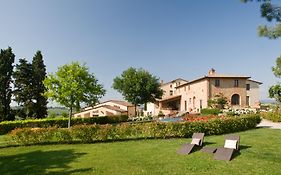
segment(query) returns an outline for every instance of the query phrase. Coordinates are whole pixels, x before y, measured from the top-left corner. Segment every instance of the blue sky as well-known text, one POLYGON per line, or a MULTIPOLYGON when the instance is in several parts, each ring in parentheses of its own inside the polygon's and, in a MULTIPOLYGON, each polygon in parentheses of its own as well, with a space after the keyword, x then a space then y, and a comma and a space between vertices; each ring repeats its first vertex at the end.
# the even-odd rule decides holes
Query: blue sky
POLYGON ((281 40, 270 40, 258 37, 256 28, 260 24, 268 24, 265 20, 260 17, 259 3, 240 4, 240 0, 218 0, 214 1, 204 0, 199 1, 183 0, 72 0, 24 0, 1 0, 1 7, 0 48, 12 47, 17 59, 24 58, 31 60, 36 50, 41 50, 44 55, 44 59, 48 72, 55 72, 58 66, 75 61, 85 63, 96 76, 106 89, 107 93, 103 100, 112 99, 122 99, 121 95, 111 88, 114 77, 120 74, 130 66, 138 68, 142 67, 166 82, 179 77, 191 80, 207 74, 209 68, 214 68, 220 73, 244 75, 249 75, 254 79, 264 83, 261 87, 261 99, 267 98, 267 88, 278 81, 272 73, 271 68, 275 63, 276 58, 281 54, 280 44, 281 40))

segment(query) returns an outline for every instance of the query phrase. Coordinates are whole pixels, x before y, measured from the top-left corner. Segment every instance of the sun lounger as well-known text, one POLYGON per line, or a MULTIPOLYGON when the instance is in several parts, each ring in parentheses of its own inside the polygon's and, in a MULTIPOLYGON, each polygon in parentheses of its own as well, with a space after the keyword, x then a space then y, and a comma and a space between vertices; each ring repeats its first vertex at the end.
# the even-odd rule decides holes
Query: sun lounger
POLYGON ((190 154, 194 148, 195 147, 202 147, 203 145, 204 133, 194 133, 192 137, 192 140, 190 144, 185 144, 176 152, 179 154, 190 154))
POLYGON ((223 148, 217 148, 216 153, 215 151, 214 158, 217 160, 225 160, 229 161, 231 160, 234 153, 234 152, 239 150, 240 138, 238 135, 227 135, 225 138, 225 143, 223 148))

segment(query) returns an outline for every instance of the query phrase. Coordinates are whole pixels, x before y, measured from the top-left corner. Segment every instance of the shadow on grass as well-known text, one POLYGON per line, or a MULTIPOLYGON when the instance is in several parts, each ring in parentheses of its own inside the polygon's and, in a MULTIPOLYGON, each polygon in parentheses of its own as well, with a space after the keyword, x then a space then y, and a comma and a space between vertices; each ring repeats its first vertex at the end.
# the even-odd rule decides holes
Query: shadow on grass
POLYGON ((90 172, 93 170, 90 168, 72 169, 69 164, 82 156, 86 153, 77 153, 73 150, 64 150, 48 151, 44 151, 38 150, 40 151, 34 151, 26 153, 7 156, 0 156, 0 174, 7 174, 11 175, 22 174, 46 174, 44 175, 53 174, 68 175, 74 173, 90 172))
POLYGON ((240 150, 238 151, 235 151, 233 155, 231 160, 236 158, 237 157, 241 155, 241 152, 239 151, 243 150, 247 149, 252 147, 253 146, 241 145, 239 147, 240 150))

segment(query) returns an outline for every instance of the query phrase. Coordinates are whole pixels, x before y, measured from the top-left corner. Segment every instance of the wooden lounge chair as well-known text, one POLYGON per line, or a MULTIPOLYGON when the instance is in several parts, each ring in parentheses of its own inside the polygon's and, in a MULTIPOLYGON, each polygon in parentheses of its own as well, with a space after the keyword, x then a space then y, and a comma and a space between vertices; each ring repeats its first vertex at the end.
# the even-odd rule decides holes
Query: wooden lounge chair
POLYGON ((192 140, 190 144, 185 144, 176 152, 179 154, 190 154, 195 146, 197 147, 201 147, 203 146, 204 134, 205 133, 194 133, 192 137, 192 140))
POLYGON ((233 155, 235 151, 239 151, 240 137, 241 136, 235 135, 227 135, 225 138, 225 143, 223 148, 217 148, 217 149, 214 155, 214 159, 219 160, 224 160, 229 161, 231 160, 233 155))

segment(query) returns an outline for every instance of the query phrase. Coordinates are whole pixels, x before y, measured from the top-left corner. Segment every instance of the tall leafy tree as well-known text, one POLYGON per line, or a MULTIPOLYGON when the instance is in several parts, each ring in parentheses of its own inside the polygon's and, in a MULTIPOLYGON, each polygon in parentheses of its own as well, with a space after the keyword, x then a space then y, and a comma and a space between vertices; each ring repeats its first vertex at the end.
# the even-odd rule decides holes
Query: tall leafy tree
MULTIPOLYGON (((261 12, 261 16, 265 18, 266 18, 267 21, 272 22, 276 22, 275 26, 271 27, 264 25, 259 26, 258 31, 259 29, 259 35, 263 37, 266 37, 270 39, 276 39, 280 37, 281 37, 281 5, 278 5, 272 4, 271 0, 257 0, 255 1, 261 2, 260 10, 261 12)), ((269 90, 269 97, 271 98, 275 98, 275 99, 280 105, 281 99, 281 85, 279 82, 278 84, 271 86, 269 90)), ((276 77, 280 78, 281 76, 281 56, 276 59, 276 64, 272 69, 273 72, 276 77)), ((253 1, 255 0, 242 0, 240 1, 245 2, 253 1)))
MULTIPOLYGON (((257 2, 261 2, 260 10, 261 14, 261 17, 265 18, 267 21, 272 22, 276 22, 275 26, 260 25, 258 28, 259 35, 263 37, 266 37, 270 39, 275 39, 280 37, 281 35, 281 6, 280 4, 276 5, 277 4, 272 4, 271 0, 256 0, 257 2)), ((243 2, 250 2, 255 0, 240 0, 243 2)))
POLYGON ((135 105, 135 107, 140 104, 142 104, 146 105, 146 103, 151 102, 155 102, 156 98, 162 98, 163 92, 161 88, 160 87, 161 85, 158 78, 154 76, 147 71, 142 69, 138 69, 130 67, 130 68, 124 71, 121 75, 122 76, 118 76, 114 79, 113 88, 115 89, 122 94, 125 99, 135 105))
POLYGON ((57 72, 54 74, 49 74, 44 81, 45 87, 46 85, 47 90, 45 94, 48 97, 64 106, 68 107, 70 110, 69 118, 68 127, 70 127, 71 117, 74 109, 79 112, 82 103, 89 105, 95 105, 98 101, 105 93, 105 91, 102 85, 98 83, 98 81, 94 75, 90 73, 88 68, 84 65, 80 65, 77 61, 72 63, 59 67, 57 72))
POLYGON ((11 85, 12 81, 13 68, 13 64, 15 59, 15 55, 13 54, 12 49, 10 46, 8 49, 2 50, 1 48, 0 55, 0 121, 8 120, 12 120, 14 119, 14 115, 13 117, 10 106, 12 93, 11 85))
POLYGON ((15 100, 19 105, 23 107, 23 110, 25 115, 19 117, 30 117, 30 118, 34 117, 34 105, 35 101, 33 99, 33 89, 34 91, 33 84, 33 73, 32 64, 28 63, 26 59, 20 59, 18 64, 16 65, 16 69, 14 73, 14 80, 15 78, 14 87, 14 92, 15 100))
POLYGON ((43 55, 42 57, 41 51, 37 51, 32 61, 32 70, 33 70, 32 74, 33 80, 32 84, 33 90, 32 89, 34 104, 33 108, 34 106, 33 112, 34 110, 34 116, 37 118, 43 118, 47 116, 47 99, 44 95, 45 90, 46 90, 45 86, 43 82, 46 77, 46 67, 43 60, 43 55))

